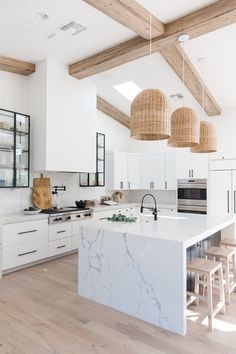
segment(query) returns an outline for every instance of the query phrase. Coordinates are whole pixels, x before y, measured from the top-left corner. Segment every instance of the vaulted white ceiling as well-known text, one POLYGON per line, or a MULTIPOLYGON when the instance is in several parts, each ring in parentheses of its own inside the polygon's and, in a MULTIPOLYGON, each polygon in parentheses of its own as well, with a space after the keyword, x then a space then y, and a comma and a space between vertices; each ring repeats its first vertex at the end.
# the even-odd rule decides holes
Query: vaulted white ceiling
MULTIPOLYGON (((136 34, 80 0, 0 0, 0 54, 18 59, 36 62, 46 58, 52 58, 69 64, 79 59, 89 56, 109 47, 136 36, 136 34), (82 32, 76 36, 66 35, 58 29, 72 21, 74 21, 86 27, 86 31, 82 32), (40 21, 35 18, 35 13, 42 12, 46 13, 50 17, 45 21, 40 21), (50 39, 46 38, 55 32, 55 36, 50 39)), ((152 12, 161 20, 166 22, 214 2, 207 0, 152 0, 151 3, 152 12)), ((138 0, 138 2, 149 9, 149 0, 138 0)))
MULTIPOLYGON (((51 58, 68 64, 96 53, 121 42, 136 36, 136 34, 129 30, 80 0, 0 0, 0 54, 14 58, 33 62, 37 62, 46 58, 51 58), (76 36, 68 35, 58 29, 72 21, 74 21, 88 28, 76 36), (35 18, 36 12, 45 12, 49 17, 47 21, 40 21, 35 18), (50 39, 46 38, 52 34, 56 35, 50 39)), ((222 29, 190 41, 186 45, 186 51, 202 76, 202 68, 197 59, 203 56, 208 57, 208 62, 205 66, 205 73, 206 84, 222 107, 236 106, 236 92, 235 88, 236 76, 236 24, 222 29)), ((147 87, 147 76, 146 69, 147 57, 108 71, 99 75, 94 78, 98 84, 99 94, 125 112, 129 114, 130 102, 124 98, 113 89, 113 85, 131 80, 135 82, 142 88, 147 87)), ((166 23, 200 8, 215 2, 211 0, 151 0, 151 8, 153 13, 162 21, 166 23)), ((184 91, 181 82, 159 54, 154 54, 152 68, 153 74, 153 87, 160 87, 167 95, 184 91)), ((137 0, 141 4, 149 10, 150 0, 137 0)), ((188 92, 184 94, 192 103, 200 107, 188 92)), ((181 103, 172 102, 174 106, 181 103)))

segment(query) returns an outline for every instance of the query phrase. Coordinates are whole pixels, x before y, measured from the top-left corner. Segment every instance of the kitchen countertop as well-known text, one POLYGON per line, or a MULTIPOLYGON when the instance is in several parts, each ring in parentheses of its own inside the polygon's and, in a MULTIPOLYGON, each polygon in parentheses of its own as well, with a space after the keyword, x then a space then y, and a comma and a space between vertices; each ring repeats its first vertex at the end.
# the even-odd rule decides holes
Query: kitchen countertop
POLYGON ((36 215, 24 215, 22 211, 22 213, 6 214, 0 214, 0 225, 10 224, 12 223, 25 222, 37 220, 48 219, 48 216, 49 215, 40 213, 36 215))
POLYGON ((154 221, 152 215, 146 215, 144 214, 138 218, 137 222, 133 223, 118 223, 104 220, 100 221, 95 221, 91 220, 84 228, 88 227, 114 232, 152 238, 161 239, 182 243, 186 248, 200 241, 236 222, 235 217, 223 217, 194 214, 180 213, 174 212, 173 214, 169 214, 163 210, 158 213, 158 220, 154 221))
MULTIPOLYGON (((99 212, 109 210, 118 209, 135 207, 139 207, 141 206, 141 202, 129 202, 125 203, 122 203, 115 205, 110 206, 106 205, 99 205, 92 208, 94 211, 95 212, 99 212)), ((177 208, 176 204, 173 204, 157 203, 157 208, 160 209, 171 209, 176 210, 177 208)), ((144 203, 144 207, 145 205, 151 207, 152 207, 155 205, 152 203, 144 203)))

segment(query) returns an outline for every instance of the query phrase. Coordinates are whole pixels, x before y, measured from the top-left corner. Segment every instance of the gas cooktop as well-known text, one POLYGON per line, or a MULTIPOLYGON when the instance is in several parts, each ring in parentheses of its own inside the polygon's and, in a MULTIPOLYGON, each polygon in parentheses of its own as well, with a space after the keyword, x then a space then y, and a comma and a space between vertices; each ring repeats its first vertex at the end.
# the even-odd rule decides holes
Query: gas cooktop
POLYGON ((89 210, 91 209, 87 208, 79 208, 72 206, 68 206, 70 207, 56 208, 51 208, 42 210, 41 213, 50 214, 59 214, 66 213, 77 212, 89 210))
POLYGON ((70 207, 59 208, 55 208, 45 209, 40 212, 49 215, 49 224, 52 224, 60 222, 64 222, 83 219, 92 218, 93 214, 93 210, 89 208, 79 208, 72 206, 68 206, 70 207))

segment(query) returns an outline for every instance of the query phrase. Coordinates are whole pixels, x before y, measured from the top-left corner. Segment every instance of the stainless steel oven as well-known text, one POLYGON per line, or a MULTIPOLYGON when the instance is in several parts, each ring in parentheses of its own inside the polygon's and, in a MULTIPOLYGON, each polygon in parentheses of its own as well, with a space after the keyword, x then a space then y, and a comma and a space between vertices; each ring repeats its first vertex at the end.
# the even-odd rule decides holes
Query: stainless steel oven
POLYGON ((179 179, 178 182, 177 199, 178 212, 192 213, 205 214, 207 213, 207 179, 179 179))

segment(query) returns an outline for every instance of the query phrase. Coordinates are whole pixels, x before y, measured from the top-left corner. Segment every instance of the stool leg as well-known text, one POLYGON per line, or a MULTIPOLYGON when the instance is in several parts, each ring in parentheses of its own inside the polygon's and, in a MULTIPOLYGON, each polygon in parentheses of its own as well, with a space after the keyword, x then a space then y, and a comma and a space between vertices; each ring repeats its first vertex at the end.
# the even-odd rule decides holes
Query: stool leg
POLYGON ((224 289, 223 272, 222 267, 218 270, 219 284, 219 297, 221 302, 223 302, 223 306, 221 310, 221 313, 225 314, 225 294, 224 289))
POLYGON ((212 284, 211 273, 208 277, 207 275, 207 292, 208 310, 208 327, 209 331, 213 331, 213 302, 212 295, 213 297, 212 290, 212 284))
MULTIPOLYGON (((234 254, 232 258, 233 273, 233 280, 235 284, 236 282, 236 255, 234 254)), ((235 292, 235 287, 234 290, 235 292)))
POLYGON ((229 266, 229 262, 228 257, 224 263, 225 263, 225 274, 226 280, 225 278, 226 284, 226 294, 227 304, 231 305, 230 290, 230 275, 229 266))
MULTIPOLYGON (((195 274, 195 280, 194 289, 194 293, 198 294, 199 296, 199 273, 195 274)), ((197 297, 195 301, 195 305, 198 306, 199 304, 199 298, 197 297)))

